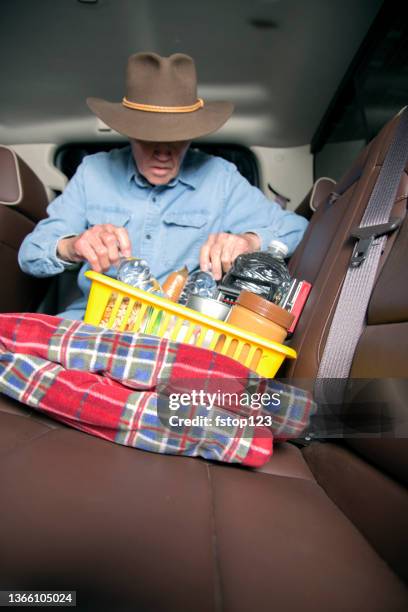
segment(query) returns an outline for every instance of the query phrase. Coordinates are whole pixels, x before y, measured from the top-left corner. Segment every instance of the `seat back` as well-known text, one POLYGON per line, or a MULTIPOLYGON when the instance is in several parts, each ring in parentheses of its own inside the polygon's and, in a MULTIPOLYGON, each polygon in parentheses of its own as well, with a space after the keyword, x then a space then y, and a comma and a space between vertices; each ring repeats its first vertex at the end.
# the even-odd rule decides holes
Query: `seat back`
POLYGON ((27 165, 11 148, 0 145, 0 258, 2 273, 2 287, 0 291, 0 312, 35 311, 42 300, 49 285, 49 279, 37 279, 27 275, 20 270, 17 259, 18 252, 23 240, 34 228, 37 222, 46 216, 46 209, 48 202, 46 192, 41 182, 27 165))
MULTIPOLYGON (((342 407, 343 420, 348 432, 344 440, 326 444, 312 443, 305 451, 305 455, 316 478, 333 500, 360 530, 379 553, 403 579, 407 580, 406 551, 408 544, 408 530, 406 526, 408 467, 408 412, 406 406, 408 391, 408 288, 406 281, 406 269, 408 254, 408 220, 406 216, 408 189, 407 167, 398 188, 391 215, 403 219, 400 229, 388 238, 369 303, 364 326, 355 351, 350 374, 351 379, 375 379, 368 384, 356 385, 360 389, 347 397, 352 400, 342 407), (364 435, 359 434, 363 422, 364 435)), ((350 236, 353 228, 359 226, 393 137, 399 118, 397 114, 360 154, 348 173, 333 188, 341 197, 328 198, 320 204, 312 218, 303 241, 292 258, 290 269, 295 277, 309 281, 313 287, 293 337, 293 344, 298 353, 297 361, 286 364, 281 376, 295 377, 302 385, 305 378, 311 383, 316 378, 343 281, 346 275, 355 242, 350 236)))
MULTIPOLYGON (((285 364, 285 369, 279 374, 290 377, 315 379, 317 374, 341 287, 347 271, 355 241, 350 237, 352 229, 359 225, 390 144, 395 128, 399 119, 399 114, 389 122, 380 133, 360 154, 350 170, 333 189, 342 195, 333 202, 330 198, 320 205, 312 219, 304 238, 291 260, 290 271, 295 277, 309 281, 313 286, 292 340, 292 346, 298 351, 298 360, 285 364)), ((405 275, 407 222, 405 221, 399 231, 389 237, 380 264, 380 270, 368 309, 367 324, 357 348, 352 371, 353 377, 367 377, 408 376, 408 360, 403 358, 403 345, 407 346, 408 336, 408 287, 404 281, 405 275), (392 359, 373 349, 373 344, 392 350, 392 359)), ((405 172, 400 182, 391 216, 405 218, 407 205, 408 178, 405 172)))

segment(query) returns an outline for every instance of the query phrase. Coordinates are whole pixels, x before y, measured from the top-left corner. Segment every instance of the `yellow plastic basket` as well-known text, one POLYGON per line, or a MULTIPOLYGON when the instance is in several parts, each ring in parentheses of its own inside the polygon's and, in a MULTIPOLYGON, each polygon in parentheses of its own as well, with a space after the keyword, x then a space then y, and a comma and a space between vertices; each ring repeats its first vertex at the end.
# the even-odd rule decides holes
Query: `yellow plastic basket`
POLYGON ((218 320, 166 299, 133 287, 104 275, 89 270, 85 275, 91 279, 92 283, 85 316, 85 322, 97 326, 102 326, 120 331, 142 332, 206 348, 231 357, 264 377, 274 377, 285 357, 296 358, 296 352, 291 348, 276 342, 269 341, 259 336, 218 320))

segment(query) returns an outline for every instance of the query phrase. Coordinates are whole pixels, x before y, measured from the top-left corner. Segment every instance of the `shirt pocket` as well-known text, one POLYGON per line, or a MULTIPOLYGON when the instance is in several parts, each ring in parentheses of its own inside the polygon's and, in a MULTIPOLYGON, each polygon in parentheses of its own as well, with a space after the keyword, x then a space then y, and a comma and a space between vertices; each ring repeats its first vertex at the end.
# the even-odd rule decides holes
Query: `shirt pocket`
POLYGON ((129 222, 131 215, 128 211, 101 206, 99 207, 89 207, 86 213, 88 229, 96 225, 105 224, 111 224, 117 227, 125 227, 129 222))
POLYGON ((198 212, 184 212, 168 211, 163 217, 163 227, 162 244, 166 245, 163 258, 165 264, 174 268, 186 265, 190 268, 197 266, 199 261, 199 252, 207 237, 209 219, 209 215, 206 211, 198 212))

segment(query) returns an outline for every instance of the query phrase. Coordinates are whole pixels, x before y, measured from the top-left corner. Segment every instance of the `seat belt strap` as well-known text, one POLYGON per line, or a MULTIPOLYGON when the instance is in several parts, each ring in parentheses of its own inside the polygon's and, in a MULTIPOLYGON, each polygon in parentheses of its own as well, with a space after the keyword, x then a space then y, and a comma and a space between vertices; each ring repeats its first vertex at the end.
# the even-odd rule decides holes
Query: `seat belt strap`
POLYGON ((398 219, 389 219, 400 181, 408 160, 408 111, 407 106, 402 112, 391 144, 387 153, 360 225, 351 233, 357 240, 342 287, 315 382, 315 400, 322 403, 338 403, 342 402, 356 347, 364 327, 365 317, 375 280, 381 255, 389 233, 395 230, 402 221, 398 219))

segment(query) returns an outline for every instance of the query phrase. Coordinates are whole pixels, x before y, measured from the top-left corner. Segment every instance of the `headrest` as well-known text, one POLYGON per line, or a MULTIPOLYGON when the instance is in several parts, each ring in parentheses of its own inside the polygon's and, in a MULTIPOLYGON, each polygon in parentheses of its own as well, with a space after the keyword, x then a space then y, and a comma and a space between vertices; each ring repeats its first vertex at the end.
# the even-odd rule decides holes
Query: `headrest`
POLYGON ((36 222, 46 217, 46 208, 48 204, 47 194, 42 183, 36 175, 22 159, 9 147, 0 144, 0 204, 11 206, 30 219, 36 222))
POLYGON ((333 190, 334 186, 337 182, 332 179, 327 177, 321 177, 315 181, 312 190, 310 197, 309 203, 311 210, 315 212, 318 208, 321 203, 327 199, 329 195, 333 190))

